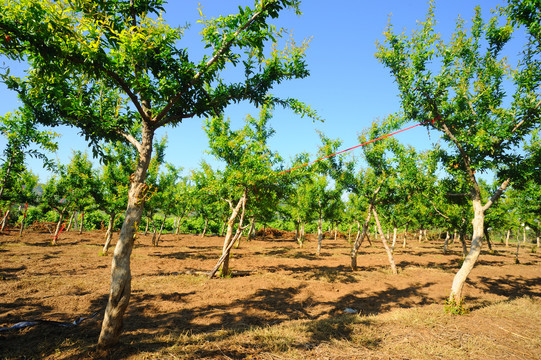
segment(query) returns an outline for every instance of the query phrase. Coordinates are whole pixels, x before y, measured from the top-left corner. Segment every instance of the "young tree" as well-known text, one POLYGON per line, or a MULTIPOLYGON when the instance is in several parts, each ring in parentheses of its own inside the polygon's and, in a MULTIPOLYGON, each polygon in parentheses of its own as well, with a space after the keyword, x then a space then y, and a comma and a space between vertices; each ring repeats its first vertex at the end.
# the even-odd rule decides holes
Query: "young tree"
POLYGON ((218 182, 213 182, 219 196, 229 204, 231 212, 227 225, 227 230, 224 242, 222 255, 217 264, 211 272, 210 277, 214 276, 221 265, 221 274, 226 276, 229 272, 229 256, 232 246, 242 234, 244 228, 243 224, 247 201, 254 201, 260 192, 268 196, 273 192, 279 192, 278 175, 275 168, 282 160, 277 153, 271 151, 268 147, 267 141, 274 134, 274 130, 270 127, 269 122, 272 116, 270 105, 262 105, 258 118, 247 115, 245 127, 238 130, 231 130, 230 121, 225 119, 221 116, 209 118, 206 122, 205 129, 209 138, 210 153, 227 164, 218 182), (235 235, 233 237, 233 230, 237 217, 239 216, 238 227, 235 235))
POLYGON ((510 25, 499 26, 497 17, 485 23, 477 7, 470 33, 465 29, 464 20, 458 19, 456 30, 449 43, 444 43, 435 31, 434 5, 430 4, 427 17, 411 35, 396 34, 391 24, 386 28, 384 44, 378 44, 377 58, 390 70, 398 85, 401 97, 403 119, 421 121, 423 125, 440 131, 443 139, 449 147, 442 157, 445 165, 455 167, 464 173, 471 189, 470 196, 474 213, 473 224, 472 246, 461 268, 454 279, 449 300, 453 304, 461 304, 463 300, 463 286, 479 255, 484 234, 484 223, 485 213, 497 200, 510 183, 511 177, 520 172, 519 157, 512 151, 539 122, 539 99, 536 90, 539 84, 539 77, 534 76, 527 62, 517 69, 511 69, 502 52, 513 31, 510 25), (488 201, 483 201, 478 181, 478 173, 494 169, 501 184, 488 201), (511 104, 507 106, 505 94, 510 92, 503 85, 508 73, 514 84, 514 93, 511 104), (441 65, 441 71, 436 73, 435 64, 441 65))
POLYGON ((229 104, 245 100, 257 105, 267 101, 289 107, 300 113, 310 110, 295 99, 281 99, 267 95, 274 85, 288 79, 303 78, 308 75, 304 55, 307 44, 290 42, 280 50, 278 44, 268 51, 266 46, 278 41, 282 31, 269 23, 287 8, 299 13, 299 0, 256 0, 253 7, 240 8, 239 13, 211 19, 202 18, 202 40, 209 51, 199 62, 189 59, 189 50, 177 47, 185 29, 169 27, 163 19, 164 0, 119 0, 104 2, 71 1, 65 2, 5 0, 0 15, 0 30, 6 35, 0 39, 0 52, 11 59, 28 62, 30 70, 24 79, 4 75, 4 81, 32 111, 36 121, 48 125, 64 124, 79 128, 92 145, 97 145, 104 139, 117 140, 122 138, 136 148, 138 155, 136 169, 131 177, 126 215, 113 258, 110 293, 99 341, 100 347, 109 347, 117 342, 122 328, 123 316, 129 302, 131 287, 130 257, 136 226, 140 221, 148 188, 145 181, 152 153, 155 130, 164 126, 180 124, 183 119, 221 114, 229 104), (228 82, 221 75, 230 66, 243 66, 245 79, 228 82), (141 129, 141 139, 137 139, 129 133, 136 123, 141 129))

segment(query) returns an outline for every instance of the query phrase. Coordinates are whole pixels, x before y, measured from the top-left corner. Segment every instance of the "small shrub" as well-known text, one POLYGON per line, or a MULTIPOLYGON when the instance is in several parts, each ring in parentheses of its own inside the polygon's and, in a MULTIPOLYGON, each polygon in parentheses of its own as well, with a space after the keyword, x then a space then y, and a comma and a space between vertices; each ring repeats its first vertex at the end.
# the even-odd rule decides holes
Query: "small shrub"
POLYGON ((530 251, 532 253, 536 253, 537 249, 537 246, 533 246, 530 251))
POLYGON ((454 298, 452 296, 446 300, 444 307, 445 312, 449 314, 456 315, 464 315, 469 313, 469 309, 464 306, 464 299, 460 299, 462 300, 457 304, 454 298))

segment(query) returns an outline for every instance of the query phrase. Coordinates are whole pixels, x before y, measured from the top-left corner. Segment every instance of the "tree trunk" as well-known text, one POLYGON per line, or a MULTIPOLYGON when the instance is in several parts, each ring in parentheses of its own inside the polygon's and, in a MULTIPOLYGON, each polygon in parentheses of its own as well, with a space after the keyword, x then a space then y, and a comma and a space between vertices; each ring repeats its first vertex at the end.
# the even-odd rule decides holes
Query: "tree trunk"
POLYGON ((53 245, 57 245, 57 241, 59 234, 61 230, 62 223, 64 215, 64 212, 62 212, 61 211, 59 220, 57 223, 57 227, 56 225, 55 231, 52 242, 50 243, 53 245))
POLYGON ((541 234, 540 232, 536 232, 536 244, 537 248, 540 248, 540 234, 541 234))
POLYGON ((79 234, 81 235, 83 231, 84 223, 84 218, 85 212, 82 212, 81 214, 81 218, 79 226, 79 234))
POLYGON ((320 256, 321 252, 321 248, 323 236, 322 231, 322 214, 320 214, 318 222, 318 242, 316 255, 319 256, 320 256))
POLYGON ((222 255, 215 266, 210 273, 209 276, 211 279, 221 267, 221 272, 222 276, 227 276, 229 273, 229 258, 231 249, 237 239, 235 238, 241 235, 243 229, 242 224, 244 216, 247 197, 246 191, 245 189, 235 208, 233 208, 232 204, 233 203, 229 202, 232 213, 227 223, 227 230, 224 242, 223 248, 222 255), (235 221, 242 207, 242 210, 239 222, 239 226, 234 238, 233 235, 233 230, 235 221))
POLYGON ((393 229, 393 239, 391 248, 391 252, 394 252, 394 249, 396 244, 397 236, 397 232, 398 230, 395 226, 393 229))
POLYGON ((112 238, 114 222, 115 220, 115 216, 114 214, 110 214, 110 216, 107 230, 106 234, 106 238, 104 246, 102 250, 102 254, 105 255, 107 254, 112 238))
POLYGON ((227 222, 223 222, 222 228, 221 229, 220 236, 224 236, 224 232, 227 224, 227 222))
POLYGON ((300 234, 298 242, 299 244, 299 248, 303 248, 303 245, 306 239, 305 232, 305 224, 303 220, 301 223, 300 234))
POLYGON ((526 239, 527 241, 526 234, 526 228, 527 227, 523 226, 523 244, 526 244, 526 239))
POLYGON ((468 253, 466 241, 465 236, 465 235, 462 231, 460 232, 459 233, 459 239, 462 245, 462 248, 463 258, 467 258, 466 257, 468 253))
MULTIPOLYGON (((249 241, 253 239, 255 234, 255 216, 252 216, 250 220, 250 225, 247 237, 248 242, 249 241)), ((297 230, 298 232, 298 228, 297 226, 297 230)))
MULTIPOLYGON (((8 209, 5 214, 2 220, 2 224, 0 230, 0 231, 4 231, 5 228, 7 223, 10 212, 10 209, 8 209)), ((11 208, 11 205, 10 206, 11 208)))
POLYGON ((449 231, 447 231, 446 234, 446 238, 445 238, 443 250, 444 254, 446 254, 448 250, 448 245, 450 237, 449 231))
POLYGON ((23 237, 22 236, 24 228, 24 225, 27 214, 28 207, 28 203, 26 203, 25 206, 25 208, 22 219, 21 218, 21 223, 20 228, 19 237, 23 237))
POLYGON ((111 288, 98 342, 98 346, 102 348, 109 347, 117 343, 123 326, 123 316, 129 303, 131 288, 131 278, 130 259, 137 227, 141 220, 145 198, 148 187, 145 183, 148 168, 152 152, 152 144, 154 132, 147 123, 143 121, 142 142, 138 148, 139 158, 136 170, 130 179, 130 188, 128 194, 128 202, 124 220, 115 249, 112 261, 111 276, 111 288))
POLYGON ((208 222, 208 218, 205 218, 204 228, 201 234, 201 238, 204 238, 207 230, 208 222))
POLYGON ((508 247, 509 245, 509 240, 511 232, 511 229, 508 229, 506 238, 505 243, 505 247, 508 247))
POLYGON ((375 207, 372 210, 377 227, 380 233, 381 238, 389 260, 391 267, 392 273, 396 275, 397 274, 398 274, 393 255, 388 245, 388 242, 385 236, 378 217, 375 207))
POLYGON ((300 220, 296 220, 298 221, 295 221, 295 229, 296 227, 295 234, 295 239, 299 245, 300 243, 301 245, 300 238, 300 220))
POLYGON ((401 247, 406 248, 407 232, 408 228, 408 224, 407 223, 404 231, 403 242, 403 246, 401 247))
POLYGON ((486 228, 484 228, 484 234, 487 241, 487 244, 489 248, 490 253, 491 252, 493 251, 492 244, 491 240, 490 239, 489 234, 486 228))
POLYGON ((149 227, 149 218, 147 215, 146 220, 146 225, 144 233, 145 237, 148 233, 149 227))
POLYGON ((72 212, 68 225, 66 229, 66 232, 70 231, 73 221, 75 214, 75 212, 72 212))
POLYGON ((419 231, 418 242, 421 243, 422 243, 422 227, 419 231))
POLYGON ((164 217, 157 236, 156 241, 156 246, 158 246, 159 241, 160 241, 163 230, 167 216, 167 215, 164 214, 164 217))
MULTIPOLYGON (((357 270, 357 257, 358 251, 361 245, 363 240, 367 235, 367 233, 372 213, 371 211, 373 206, 371 202, 369 205, 367 216, 363 225, 362 231, 361 235, 357 237, 351 251, 351 266, 352 270, 357 270)), ((356 223, 360 224, 359 222, 356 223)))
POLYGON ((464 260, 462 266, 455 276, 453 282, 449 300, 456 305, 460 305, 463 300, 463 290, 465 282, 476 262, 479 256, 481 249, 484 230, 484 225, 485 211, 498 199, 508 186, 510 179, 506 179, 501 185, 488 202, 483 206, 481 202, 480 192, 474 193, 472 201, 474 216, 472 223, 473 227, 473 232, 470 251, 464 260))

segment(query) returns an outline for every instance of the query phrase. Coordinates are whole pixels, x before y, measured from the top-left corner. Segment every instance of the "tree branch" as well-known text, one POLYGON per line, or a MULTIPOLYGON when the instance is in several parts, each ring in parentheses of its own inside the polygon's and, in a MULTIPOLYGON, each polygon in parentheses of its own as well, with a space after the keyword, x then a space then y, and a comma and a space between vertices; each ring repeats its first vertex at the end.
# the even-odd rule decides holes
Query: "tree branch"
MULTIPOLYGON (((206 63, 203 69, 196 73, 188 85, 188 88, 194 85, 208 70, 232 45, 238 36, 245 30, 265 11, 266 7, 264 5, 261 10, 253 14, 248 21, 239 28, 234 34, 233 38, 230 40, 216 52, 212 58, 206 63)), ((161 125, 164 125, 172 120, 168 118, 166 122, 162 122, 162 120, 171 108, 179 101, 182 96, 183 92, 179 91, 169 100, 167 104, 159 113, 153 121, 161 125)))
POLYGON ((483 206, 482 210, 485 211, 493 205, 493 203, 497 201, 501 195, 506 189, 510 182, 510 178, 508 178, 502 183, 498 189, 492 196, 488 202, 483 206))

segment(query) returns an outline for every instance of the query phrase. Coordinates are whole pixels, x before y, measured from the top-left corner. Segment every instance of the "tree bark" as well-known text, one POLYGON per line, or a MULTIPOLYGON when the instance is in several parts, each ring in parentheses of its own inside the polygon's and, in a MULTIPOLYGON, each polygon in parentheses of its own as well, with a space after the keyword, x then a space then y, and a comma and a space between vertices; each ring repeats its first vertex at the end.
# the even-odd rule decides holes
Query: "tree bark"
POLYGON ((114 222, 115 220, 115 216, 114 214, 110 214, 110 216, 107 230, 106 234, 106 238, 104 246, 102 250, 102 254, 105 255, 107 254, 112 238, 114 222))
POLYGON ((358 234, 354 244, 351 251, 351 266, 352 270, 357 270, 357 258, 358 250, 366 236, 371 246, 372 245, 370 240, 368 236, 368 232, 370 220, 372 215, 372 211, 377 195, 381 189, 381 185, 376 188, 373 194, 369 203, 367 214, 365 221, 363 225, 362 232, 361 236, 359 238, 359 221, 357 221, 358 227, 358 234))
POLYGON ((208 218, 205 218, 204 228, 202 232, 200 237, 203 238, 204 238, 207 230, 208 222, 208 218))
POLYGON ((502 183, 498 189, 492 196, 490 200, 483 206, 481 202, 481 197, 479 187, 474 187, 473 197, 472 201, 474 213, 474 217, 472 222, 473 228, 472 242, 470 250, 463 262, 462 266, 455 276, 453 282, 450 295, 449 300, 455 304, 461 304, 463 300, 463 290, 465 282, 476 262, 480 254, 484 232, 484 227, 485 211, 498 199, 508 186, 510 179, 507 179, 502 183))
POLYGON ((167 215, 164 214, 164 217, 157 236, 156 241, 156 246, 158 246, 159 241, 160 241, 163 230, 167 216, 167 215))
POLYGON ((443 249, 443 253, 446 254, 448 251, 448 245, 450 237, 449 231, 446 232, 446 237, 444 243, 443 249))
MULTIPOLYGON (((5 214, 2 220, 2 224, 0 230, 0 231, 4 231, 5 228, 7 223, 10 212, 10 209, 8 209, 5 214)), ((11 208, 11 205, 10 206, 11 208)))
POLYGON ((232 213, 227 223, 227 230, 224 242, 222 254, 220 258, 214 268, 210 271, 209 277, 212 278, 221 267, 221 274, 226 277, 229 273, 229 258, 231 249, 237 239, 235 238, 241 235, 243 229, 242 224, 244 216, 247 197, 246 188, 234 209, 232 203, 228 200, 231 210, 232 208, 232 213), (235 221, 242 207, 242 211, 239 222, 239 226, 234 238, 232 235, 235 221))
POLYGON ((79 234, 81 235, 83 231, 84 222, 84 218, 85 212, 82 212, 81 214, 81 218, 79 226, 79 234))
POLYGON ((71 216, 70 214, 70 219, 68 225, 66 229, 66 232, 70 231, 73 221, 75 213, 76 212, 72 212, 71 216))
POLYGON ((320 256, 321 252, 321 248, 323 236, 322 231, 322 215, 320 212, 318 223, 318 242, 316 254, 318 256, 320 256))
MULTIPOLYGON (((254 238, 255 230, 255 216, 252 216, 250 220, 250 225, 247 237, 248 242, 254 238)), ((298 228, 297 226, 297 230, 298 232, 298 228)))
POLYGON ((63 219, 64 215, 64 212, 61 212, 60 215, 59 221, 58 221, 56 226, 55 231, 52 242, 50 243, 53 245, 57 245, 57 240, 60 232, 63 219))
POLYGON ((404 231, 403 242, 403 246, 401 247, 406 248, 407 232, 408 228, 408 224, 407 223, 404 231))
POLYGON ((385 249, 391 266, 392 273, 396 275, 398 272, 395 264, 393 255, 388 245, 388 242, 381 226, 375 207, 374 206, 372 210, 374 217, 375 221, 378 229, 385 249))
POLYGON ((139 158, 136 170, 130 179, 130 188, 128 194, 128 202, 124 220, 115 249, 112 261, 111 276, 111 288, 98 342, 98 347, 107 348, 117 343, 123 327, 123 316, 129 303, 131 288, 131 279, 130 258, 138 225, 141 220, 145 198, 148 187, 145 182, 152 152, 152 144, 154 131, 147 122, 143 122, 142 141, 138 148, 139 158))
POLYGON ((505 247, 508 247, 509 245, 509 240, 511 232, 511 229, 508 229, 506 238, 505 243, 505 247))
POLYGON ((397 236, 397 232, 398 230, 395 226, 393 229, 393 239, 391 248, 391 252, 394 252, 394 249, 396 244, 397 236))

